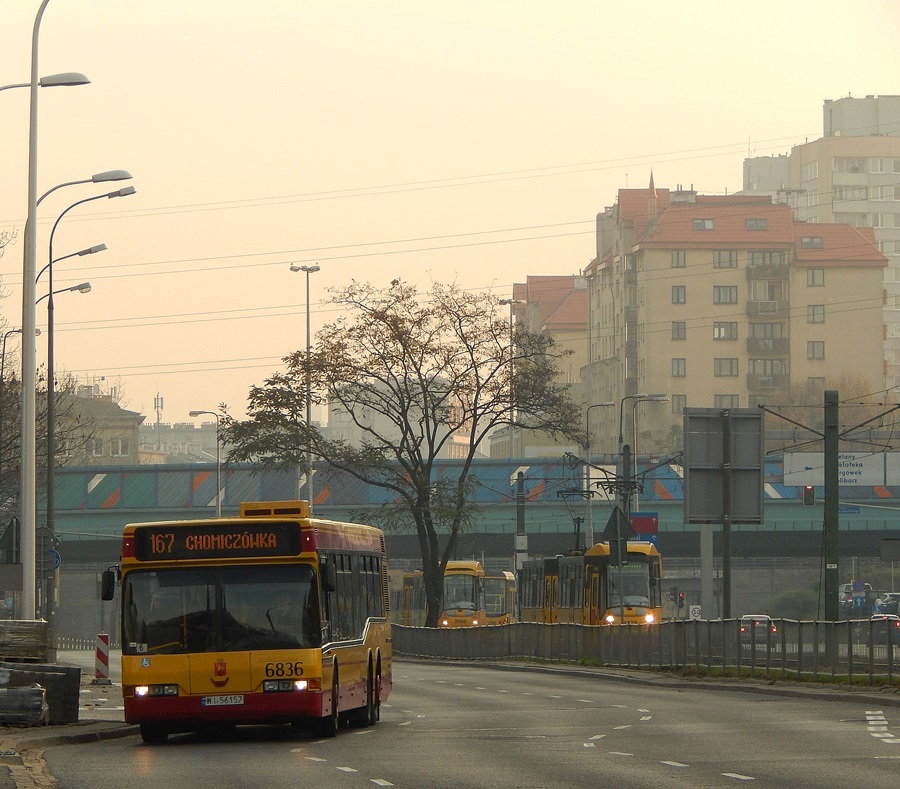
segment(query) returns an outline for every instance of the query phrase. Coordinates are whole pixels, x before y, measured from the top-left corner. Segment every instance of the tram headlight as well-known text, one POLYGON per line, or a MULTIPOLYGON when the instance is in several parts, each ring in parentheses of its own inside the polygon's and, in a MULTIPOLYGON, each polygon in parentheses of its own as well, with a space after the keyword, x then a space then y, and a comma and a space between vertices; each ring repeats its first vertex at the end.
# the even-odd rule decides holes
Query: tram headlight
POLYGON ((442 626, 446 626, 445 627, 449 625, 449 620, 447 619, 443 619, 441 622, 442 626))
POLYGON ((477 619, 473 619, 472 624, 474 626, 478 626, 479 624, 478 620, 477 619))
POLYGON ((607 614, 605 618, 605 622, 608 624, 613 624, 615 623, 615 619, 614 615, 611 614, 607 614))
POLYGON ((648 624, 652 624, 656 621, 653 613, 647 613, 644 617, 644 621, 648 624))

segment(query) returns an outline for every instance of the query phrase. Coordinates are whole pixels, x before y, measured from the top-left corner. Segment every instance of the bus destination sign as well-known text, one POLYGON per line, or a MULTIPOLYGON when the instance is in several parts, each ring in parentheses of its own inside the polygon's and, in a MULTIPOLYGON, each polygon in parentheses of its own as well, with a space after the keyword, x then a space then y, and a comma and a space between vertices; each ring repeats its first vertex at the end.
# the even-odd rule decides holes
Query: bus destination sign
POLYGON ((214 559, 281 556, 295 556, 301 552, 301 535, 299 523, 242 523, 236 524, 155 525, 135 528, 135 558, 140 561, 152 561, 198 559, 214 559))

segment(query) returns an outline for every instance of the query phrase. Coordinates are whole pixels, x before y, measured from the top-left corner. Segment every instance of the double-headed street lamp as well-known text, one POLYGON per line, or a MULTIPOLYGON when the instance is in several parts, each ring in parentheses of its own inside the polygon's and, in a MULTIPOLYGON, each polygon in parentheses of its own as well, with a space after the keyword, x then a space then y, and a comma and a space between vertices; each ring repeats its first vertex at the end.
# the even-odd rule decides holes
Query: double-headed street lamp
POLYGON ((209 415, 214 417, 216 428, 216 452, 215 456, 216 464, 216 495, 215 499, 216 505, 216 517, 221 518, 221 501, 222 497, 221 478, 220 445, 220 437, 219 433, 220 419, 219 414, 213 411, 203 410, 191 410, 188 415, 194 418, 203 415, 209 415))
MULTIPOLYGON (((310 309, 310 291, 309 274, 319 272, 321 267, 317 264, 308 266, 292 264, 289 269, 293 272, 304 272, 306 276, 306 363, 305 367, 306 379, 306 421, 307 431, 312 431, 311 418, 311 332, 310 309)), ((306 458, 307 464, 306 480, 307 496, 311 512, 312 512, 314 492, 311 443, 308 433, 306 458)))
POLYGON ((35 17, 32 39, 30 81, 26 84, 30 88, 27 209, 23 263, 22 324, 21 465, 19 500, 21 531, 21 551, 23 566, 23 586, 20 609, 21 619, 33 619, 35 615, 36 569, 36 421, 35 318, 35 294, 37 207, 37 177, 38 89, 43 86, 83 85, 90 81, 82 74, 70 74, 67 79, 58 74, 42 81, 38 72, 39 35, 42 16, 50 0, 42 0, 35 17))

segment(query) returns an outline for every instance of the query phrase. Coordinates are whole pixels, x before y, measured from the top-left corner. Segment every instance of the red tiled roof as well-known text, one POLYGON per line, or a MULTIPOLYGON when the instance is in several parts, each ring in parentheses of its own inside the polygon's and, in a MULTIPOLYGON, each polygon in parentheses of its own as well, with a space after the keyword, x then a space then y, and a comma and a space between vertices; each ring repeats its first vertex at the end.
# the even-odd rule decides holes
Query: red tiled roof
POLYGON ((554 330, 558 331, 579 329, 585 327, 588 321, 587 296, 587 288, 580 288, 571 291, 553 313, 544 319, 543 326, 548 330, 554 330))
POLYGON ((859 228, 845 224, 807 224, 799 223, 794 225, 795 249, 795 265, 802 266, 888 266, 888 260, 878 248, 875 241, 874 230, 867 227, 859 228), (822 248, 808 248, 803 246, 803 238, 821 238, 822 248))

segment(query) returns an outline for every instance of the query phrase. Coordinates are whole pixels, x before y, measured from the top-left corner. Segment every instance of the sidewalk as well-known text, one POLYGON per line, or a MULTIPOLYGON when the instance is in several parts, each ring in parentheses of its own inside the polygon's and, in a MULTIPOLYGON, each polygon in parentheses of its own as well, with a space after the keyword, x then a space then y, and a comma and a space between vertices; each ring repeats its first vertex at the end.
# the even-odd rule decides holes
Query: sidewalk
POLYGON ((78 653, 66 652, 60 654, 58 662, 63 665, 77 665, 82 669, 79 705, 79 721, 70 724, 35 726, 0 726, 0 789, 29 789, 33 787, 54 786, 55 782, 47 777, 42 757, 43 750, 56 745, 82 743, 134 735, 138 733, 138 726, 125 724, 121 683, 115 680, 109 684, 94 684, 93 652, 78 653))

